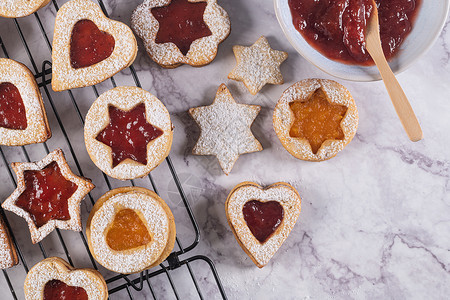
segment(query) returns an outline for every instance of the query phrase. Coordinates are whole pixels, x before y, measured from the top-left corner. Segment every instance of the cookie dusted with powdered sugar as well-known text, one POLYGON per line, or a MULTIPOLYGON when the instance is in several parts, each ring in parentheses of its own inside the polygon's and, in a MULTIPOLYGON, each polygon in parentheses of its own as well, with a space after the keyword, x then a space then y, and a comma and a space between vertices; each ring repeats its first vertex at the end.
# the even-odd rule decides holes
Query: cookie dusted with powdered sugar
POLYGON ((132 13, 131 26, 137 35, 142 39, 147 52, 152 59, 162 67, 173 68, 183 64, 199 67, 210 63, 216 56, 219 44, 226 39, 230 32, 230 20, 225 10, 217 4, 217 0, 146 0, 132 13))
POLYGON ((243 82, 252 95, 256 95, 265 84, 282 84, 284 83, 280 68, 281 63, 285 61, 288 56, 287 52, 274 50, 270 46, 267 40, 264 36, 261 36, 252 46, 248 47, 236 45, 232 47, 235 55, 237 64, 229 74, 227 78, 243 82))
POLYGON ((132 179, 145 176, 162 162, 169 154, 173 138, 173 128, 169 113, 163 103, 150 93, 140 88, 124 86, 112 89, 104 93, 93 103, 86 116, 84 131, 85 144, 88 152, 95 165, 105 173, 112 177, 122 180, 132 179))
POLYGON ((33 13, 47 5, 51 0, 0 0, 0 16, 8 18, 15 18, 24 17, 29 15, 33 13))
POLYGON ((33 74, 25 65, 10 59, 0 58, 0 145, 15 146, 44 142, 51 137, 51 133, 41 94, 33 74))
POLYGON ((76 175, 71 171, 64 157, 62 150, 56 149, 41 160, 36 162, 12 163, 12 167, 16 174, 17 178, 17 187, 13 193, 3 202, 2 207, 12 212, 26 220, 31 234, 31 239, 33 243, 38 243, 56 228, 68 230, 81 231, 80 202, 94 187, 90 180, 76 175))
POLYGON ((104 300, 108 299, 108 291, 106 283, 103 277, 98 271, 91 269, 75 269, 64 260, 58 257, 50 257, 41 261, 31 268, 26 277, 24 285, 25 300, 66 299, 77 299, 104 300))
POLYGON ((265 266, 281 246, 288 236, 296 223, 301 211, 301 199, 295 188, 288 184, 283 182, 275 183, 267 187, 262 187, 254 182, 243 182, 235 187, 228 196, 225 204, 225 208, 228 222, 239 244, 257 266, 261 268, 265 266))
POLYGON ((94 85, 111 77, 123 69, 131 65, 136 57, 137 49, 137 43, 133 33, 127 25, 107 18, 98 5, 89 0, 71 0, 63 5, 58 11, 56 17, 53 41, 52 60, 52 87, 54 91, 63 91, 69 89, 94 85))
POLYGON ((306 79, 296 83, 284 91, 275 108, 273 115, 273 127, 284 148, 296 158, 311 161, 321 161, 329 159, 335 156, 354 138, 358 125, 358 112, 355 102, 350 93, 345 87, 335 81, 322 79, 306 79))
POLYGON ((257 105, 237 104, 225 84, 221 84, 216 94, 214 101, 211 105, 192 108, 188 111, 200 128, 200 136, 192 152, 196 155, 215 155, 218 160, 223 171, 227 175, 230 173, 235 163, 241 154, 262 151, 263 149, 259 141, 254 137, 250 128, 261 108, 257 105))
POLYGON ((13 243, 8 229, 2 217, 0 215, 0 269, 6 269, 12 267, 18 263, 18 256, 15 247, 13 243))
POLYGON ((144 188, 136 187, 122 187, 110 191, 105 194, 97 201, 90 214, 87 222, 86 233, 90 250, 94 258, 104 267, 115 272, 127 274, 136 273, 160 264, 166 259, 173 249, 176 235, 175 221, 172 212, 165 202, 154 192, 144 188))

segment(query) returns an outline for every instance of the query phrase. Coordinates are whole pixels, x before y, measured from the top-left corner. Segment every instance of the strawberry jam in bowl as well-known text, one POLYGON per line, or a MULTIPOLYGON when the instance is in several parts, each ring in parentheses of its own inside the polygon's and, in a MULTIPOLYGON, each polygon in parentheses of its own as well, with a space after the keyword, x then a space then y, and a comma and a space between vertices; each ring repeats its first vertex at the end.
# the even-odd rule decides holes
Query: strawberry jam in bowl
MULTIPOLYGON (((303 57, 327 73, 344 79, 361 81, 381 80, 379 73, 365 47, 365 31, 373 10, 371 0, 274 0, 277 17, 282 28, 289 41, 303 57)), ((448 12, 450 0, 425 1, 421 0, 375 0, 378 8, 380 27, 380 33, 384 52, 394 73, 398 73, 406 69, 430 48, 439 35, 445 23, 448 12)))

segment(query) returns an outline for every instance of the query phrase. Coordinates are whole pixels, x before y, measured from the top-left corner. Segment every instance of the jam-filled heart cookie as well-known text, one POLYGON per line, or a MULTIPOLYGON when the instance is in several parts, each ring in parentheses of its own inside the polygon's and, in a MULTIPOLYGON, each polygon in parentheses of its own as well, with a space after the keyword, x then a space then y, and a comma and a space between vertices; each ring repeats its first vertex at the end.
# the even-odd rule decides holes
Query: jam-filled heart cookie
POLYGON ((98 5, 89 0, 71 0, 63 5, 59 10, 56 17, 53 41, 52 60, 52 87, 54 91, 61 91, 73 88, 83 87, 97 84, 113 76, 121 70, 130 66, 136 57, 137 49, 136 40, 130 28, 125 24, 107 18, 98 5))
POLYGON ((103 277, 98 271, 91 269, 75 269, 64 260, 58 257, 51 257, 43 260, 31 268, 26 277, 24 285, 25 300, 71 299, 82 300, 104 300, 108 299, 108 291, 106 283, 103 277))
POLYGON ((12 163, 12 167, 17 176, 17 187, 13 193, 3 202, 2 207, 6 210, 13 212, 27 221, 33 243, 37 243, 45 237, 56 228, 69 230, 82 231, 80 216, 80 202, 94 187, 90 180, 76 175, 71 171, 64 157, 63 153, 60 149, 56 149, 41 160, 36 162, 16 163, 12 163))
POLYGON ((352 139, 356 132, 358 124, 358 112, 355 102, 350 93, 345 87, 335 81, 322 79, 307 79, 295 83, 284 92, 276 105, 273 116, 273 124, 275 131, 283 146, 295 157, 303 160, 314 161, 322 161, 332 158, 346 146, 352 139))
POLYGON ((164 201, 154 192, 144 188, 136 187, 122 187, 110 191, 103 195, 96 203, 89 216, 86 231, 90 251, 96 260, 104 267, 115 272, 127 274, 139 272, 158 265, 164 261, 173 249, 175 241, 176 232, 174 218, 170 209, 164 201))
POLYGON ((235 55, 237 64, 229 74, 227 78, 243 82, 252 95, 256 95, 266 83, 275 84, 283 84, 283 78, 280 69, 280 65, 288 58, 288 52, 273 50, 264 36, 261 36, 252 46, 248 47, 236 45, 232 47, 235 55))
POLYGON ((257 184, 252 182, 243 182, 235 187, 229 194, 225 204, 225 208, 228 222, 239 244, 257 266, 261 268, 265 266, 280 247, 286 239, 293 228, 299 216, 301 209, 301 199, 295 188, 288 184, 283 182, 276 183, 264 188, 257 184))
POLYGON ((26 66, 11 59, 0 58, 0 145, 14 146, 31 144, 44 142, 51 137, 51 133, 48 122, 41 94, 34 77, 30 70, 26 66))
POLYGON ((24 17, 29 15, 33 13, 47 5, 51 0, 0 0, 0 16, 8 18, 15 18, 24 17))
POLYGON ((217 0, 146 0, 133 11, 131 26, 135 32, 143 41, 147 52, 152 59, 162 67, 171 68, 177 67, 182 64, 187 64, 198 67, 208 64, 216 57, 218 45, 230 34, 230 20, 225 10, 217 4, 217 0))
POLYGON ((0 215, 0 269, 4 269, 12 267, 18 263, 18 256, 15 247, 13 243, 8 229, 2 217, 0 215))
POLYGON ((87 114, 84 130, 86 148, 91 158, 98 168, 110 176, 120 180, 132 179, 145 176, 165 159, 169 153, 173 137, 173 128, 168 111, 161 101, 145 90, 135 87, 117 87, 102 94, 92 105, 87 114))
POLYGON ((241 154, 255 152, 263 150, 261 144, 253 135, 250 128, 254 120, 262 107, 255 105, 237 104, 225 84, 221 84, 216 94, 214 101, 211 105, 192 108, 188 111, 201 129, 200 136, 192 152, 197 155, 215 155, 217 158, 224 173, 228 175, 231 171, 235 163, 241 154))

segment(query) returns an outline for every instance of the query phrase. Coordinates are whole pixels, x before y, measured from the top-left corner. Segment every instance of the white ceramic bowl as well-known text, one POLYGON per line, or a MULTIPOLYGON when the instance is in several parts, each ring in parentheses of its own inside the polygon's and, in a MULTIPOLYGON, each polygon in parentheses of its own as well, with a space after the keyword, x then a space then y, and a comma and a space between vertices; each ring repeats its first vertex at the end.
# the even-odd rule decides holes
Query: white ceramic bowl
MULTIPOLYGON (((412 30, 403 43, 400 48, 400 52, 389 63, 394 73, 399 73, 403 71, 407 68, 419 58, 431 47, 438 37, 446 21, 450 5, 450 0, 423 0, 412 30)), ((283 31, 291 44, 303 57, 316 66, 326 72, 334 76, 349 80, 360 81, 372 81, 381 79, 379 72, 375 66, 366 67, 362 66, 344 64, 329 59, 321 54, 306 42, 302 36, 293 25, 291 12, 288 4, 288 0, 274 0, 275 9, 276 15, 283 31)))

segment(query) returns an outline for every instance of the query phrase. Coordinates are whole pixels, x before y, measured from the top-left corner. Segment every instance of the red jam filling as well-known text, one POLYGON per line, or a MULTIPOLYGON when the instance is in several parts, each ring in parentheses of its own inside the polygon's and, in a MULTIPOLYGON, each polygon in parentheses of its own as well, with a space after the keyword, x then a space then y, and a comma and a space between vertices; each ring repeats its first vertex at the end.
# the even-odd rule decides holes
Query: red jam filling
MULTIPOLYGON (((333 60, 349 64, 372 65, 373 61, 365 48, 365 33, 367 24, 373 8, 370 0, 288 0, 295 27, 303 36, 307 42, 325 56, 333 60)), ((404 40, 411 31, 421 0, 375 0, 378 7, 381 40, 385 56, 389 59, 395 56, 404 40)))
POLYGON ((87 67, 96 64, 109 57, 112 53, 114 49, 115 43, 114 37, 108 33, 99 30, 95 23, 92 20, 84 19, 77 22, 74 26, 71 37, 70 48, 70 54, 71 66, 76 69, 87 67))
POLYGON ((159 23, 159 29, 156 36, 155 43, 163 43, 172 42, 179 48, 183 55, 187 54, 193 41, 203 37, 210 36, 212 33, 204 21, 203 16, 207 3, 205 2, 200 2, 194 3, 187 0, 172 0, 167 6, 152 8, 151 12, 159 23))
POLYGON ((110 122, 97 136, 95 139, 112 148, 112 152, 113 168, 124 160, 128 158, 145 165, 147 164, 147 144, 151 141, 157 138, 163 134, 162 130, 147 122, 145 108, 145 104, 141 103, 128 111, 123 111, 113 106, 109 106, 109 114, 110 122))
POLYGON ((51 280, 46 283, 44 289, 44 300, 87 300, 89 299, 86 291, 82 287, 78 287, 70 286, 59 280, 51 280))
POLYGON ((50 220, 69 220, 70 216, 68 208, 68 200, 77 189, 77 185, 70 181, 64 178, 57 163, 53 161, 42 170, 30 170, 24 171, 25 190, 19 197, 15 204, 30 214, 37 227, 43 226, 50 220))
POLYGON ((17 87, 13 84, 8 82, 0 83, 0 127, 11 129, 23 130, 27 128, 27 124, 26 113, 22 98, 17 87))
POLYGON ((284 212, 283 208, 279 202, 275 201, 261 202, 257 200, 251 200, 243 205, 243 212, 244 218, 250 230, 254 236, 260 243, 264 243, 275 231, 279 226, 283 220, 284 212))

